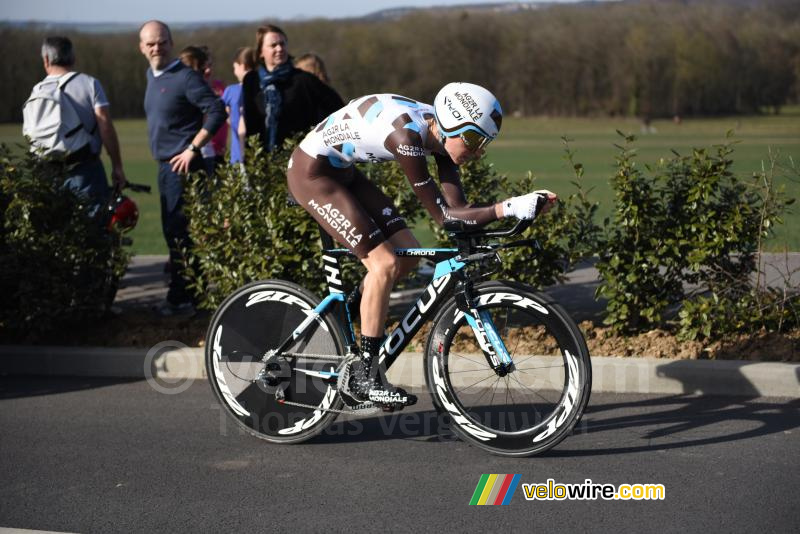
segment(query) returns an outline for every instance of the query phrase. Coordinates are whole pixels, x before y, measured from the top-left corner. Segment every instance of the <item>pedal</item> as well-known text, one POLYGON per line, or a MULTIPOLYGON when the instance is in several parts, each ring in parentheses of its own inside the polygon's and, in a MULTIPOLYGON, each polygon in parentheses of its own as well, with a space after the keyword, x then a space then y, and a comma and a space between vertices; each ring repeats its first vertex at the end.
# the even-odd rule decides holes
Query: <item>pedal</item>
POLYGON ((369 415, 377 413, 380 411, 378 406, 370 402, 364 402, 352 407, 348 408, 350 412, 358 415, 369 415))

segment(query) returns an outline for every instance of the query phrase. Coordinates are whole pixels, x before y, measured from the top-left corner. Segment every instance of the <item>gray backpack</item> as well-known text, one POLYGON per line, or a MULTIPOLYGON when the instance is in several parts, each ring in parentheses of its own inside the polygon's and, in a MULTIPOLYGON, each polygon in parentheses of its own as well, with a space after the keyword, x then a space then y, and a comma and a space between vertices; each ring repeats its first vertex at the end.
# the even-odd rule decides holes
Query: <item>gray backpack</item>
POLYGON ((92 130, 88 130, 82 122, 71 98, 64 93, 64 87, 79 73, 73 72, 53 80, 44 80, 34 87, 30 96, 23 106, 23 134, 32 140, 32 151, 40 150, 44 156, 68 156, 83 148, 92 141, 96 124, 92 130))

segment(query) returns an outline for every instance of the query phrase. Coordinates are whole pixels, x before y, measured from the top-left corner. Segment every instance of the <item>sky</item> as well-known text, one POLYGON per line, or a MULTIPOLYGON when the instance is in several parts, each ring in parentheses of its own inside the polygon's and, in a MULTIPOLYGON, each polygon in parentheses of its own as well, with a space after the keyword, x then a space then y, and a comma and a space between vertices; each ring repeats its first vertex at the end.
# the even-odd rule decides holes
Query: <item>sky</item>
MULTIPOLYGON (((148 19, 159 19, 169 23, 225 21, 259 21, 267 19, 289 20, 318 17, 331 18, 354 17, 366 15, 382 9, 401 7, 423 7, 464 4, 489 3, 495 0, 380 0, 360 1, 334 0, 288 0, 280 1, 224 0, 211 1, 197 0, 0 0, 0 20, 60 22, 82 22, 93 23, 102 22, 139 23, 148 19)), ((554 0, 562 2, 568 2, 576 0, 554 0)))

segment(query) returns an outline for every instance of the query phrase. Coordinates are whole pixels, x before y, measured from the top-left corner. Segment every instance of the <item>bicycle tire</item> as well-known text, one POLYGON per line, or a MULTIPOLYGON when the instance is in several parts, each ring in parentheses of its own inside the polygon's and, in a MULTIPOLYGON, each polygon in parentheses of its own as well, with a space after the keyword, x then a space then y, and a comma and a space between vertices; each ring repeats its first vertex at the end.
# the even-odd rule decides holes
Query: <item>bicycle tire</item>
POLYGON ((478 311, 488 314, 514 361, 515 369, 503 377, 497 375, 487 361, 473 332, 453 297, 446 303, 435 318, 425 351, 426 378, 434 403, 441 414, 446 414, 451 429, 463 440, 497 455, 508 456, 531 456, 549 450, 570 434, 581 417, 589 399, 591 387, 591 362, 584 338, 577 326, 562 307, 546 296, 535 292, 530 287, 512 282, 484 282, 473 287, 478 311))
POLYGON ((206 368, 211 387, 227 415, 251 435, 273 443, 297 443, 308 440, 320 432, 335 419, 343 404, 336 388, 336 382, 297 370, 302 369, 320 372, 332 372, 344 357, 345 343, 338 321, 330 314, 325 314, 285 351, 296 356, 271 359, 274 375, 272 384, 257 380, 259 372, 267 365, 262 359, 289 336, 319 302, 315 296, 300 286, 283 280, 266 280, 251 283, 238 289, 225 299, 213 316, 206 336, 205 353, 206 368), (286 401, 317 407, 309 408, 279 402, 275 394, 277 388, 282 389, 286 401), (329 359, 319 359, 319 355, 328 355, 329 359))

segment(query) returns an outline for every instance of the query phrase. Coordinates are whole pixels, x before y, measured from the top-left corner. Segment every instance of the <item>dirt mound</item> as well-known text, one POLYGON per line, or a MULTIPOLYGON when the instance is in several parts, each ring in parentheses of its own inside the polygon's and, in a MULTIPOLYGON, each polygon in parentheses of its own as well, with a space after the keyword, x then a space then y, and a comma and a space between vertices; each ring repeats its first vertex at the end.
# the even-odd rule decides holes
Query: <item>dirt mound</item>
MULTIPOLYGON (((585 337, 590 353, 595 356, 641 357, 671 359, 717 359, 800 362, 800 329, 785 333, 761 332, 755 335, 738 335, 725 340, 709 343, 678 341, 672 333, 664 330, 655 330, 629 337, 615 336, 609 328, 597 326, 587 320, 579 325, 585 337)), ((203 346, 206 330, 210 321, 210 312, 201 312, 190 318, 164 318, 148 310, 133 310, 117 316, 111 316, 95 322, 85 329, 74 329, 53 334, 36 344, 79 346, 128 347, 148 348, 167 340, 179 341, 191 347, 203 346)), ((555 345, 540 327, 526 327, 510 333, 506 341, 513 350, 530 353, 549 354, 555 350, 555 345)), ((429 323, 417 335, 407 351, 423 351, 430 327, 429 323)), ((458 334, 457 351, 480 352, 471 337, 458 334)))
POLYGON ((597 327, 588 321, 579 325, 584 334, 591 354, 597 356, 614 356, 683 359, 719 359, 800 362, 800 329, 785 333, 773 333, 763 332, 753 335, 737 335, 725 340, 706 344, 698 341, 679 341, 672 333, 662 330, 654 330, 638 335, 627 337, 613 335, 609 328, 597 327))

